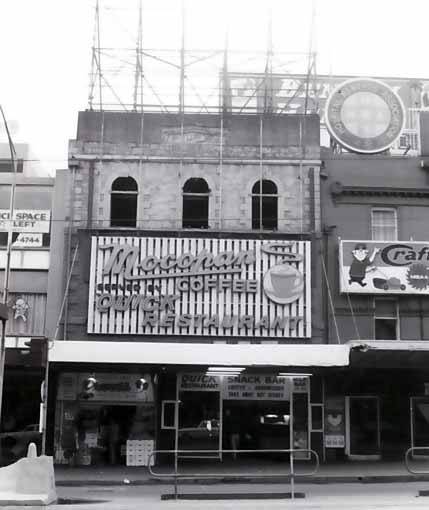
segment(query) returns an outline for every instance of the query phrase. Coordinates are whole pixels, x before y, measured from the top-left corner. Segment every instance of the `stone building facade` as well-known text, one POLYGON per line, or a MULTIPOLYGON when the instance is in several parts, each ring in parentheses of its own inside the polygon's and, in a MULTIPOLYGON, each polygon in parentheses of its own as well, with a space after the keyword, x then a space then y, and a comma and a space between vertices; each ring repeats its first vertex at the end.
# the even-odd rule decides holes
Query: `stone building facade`
POLYGON ((229 446, 224 417, 231 413, 247 417, 255 426, 247 447, 256 449, 300 444, 322 450, 323 424, 310 428, 310 406, 321 407, 320 371, 348 364, 348 348, 326 344, 321 294, 322 270, 320 263, 320 170, 319 117, 314 115, 188 115, 120 113, 86 111, 79 114, 77 136, 69 145, 69 170, 57 172, 57 215, 65 219, 55 225, 52 249, 58 256, 50 268, 48 326, 54 331, 59 316, 61 327, 50 352, 51 384, 48 408, 48 442, 60 463, 134 462, 133 453, 126 459, 108 449, 99 428, 114 419, 121 430, 122 454, 128 441, 150 441, 144 448, 194 448, 201 445, 218 450, 229 446), (201 443, 190 441, 185 430, 207 425, 215 430, 201 443), (284 421, 281 438, 272 435, 264 421, 273 413, 284 421), (157 323, 150 314, 156 303, 165 303, 167 319, 157 323), (76 432, 81 438, 80 452, 70 450, 68 437, 76 432), (239 371, 229 377, 209 373, 211 368, 239 371), (300 373, 305 366, 315 377, 286 375, 288 369, 300 373), (237 392, 228 386, 234 382, 246 385, 237 392), (146 385, 143 394, 135 390, 143 380, 146 385), (189 291, 185 278, 195 282, 189 291), (215 377, 207 387, 207 377, 215 377))

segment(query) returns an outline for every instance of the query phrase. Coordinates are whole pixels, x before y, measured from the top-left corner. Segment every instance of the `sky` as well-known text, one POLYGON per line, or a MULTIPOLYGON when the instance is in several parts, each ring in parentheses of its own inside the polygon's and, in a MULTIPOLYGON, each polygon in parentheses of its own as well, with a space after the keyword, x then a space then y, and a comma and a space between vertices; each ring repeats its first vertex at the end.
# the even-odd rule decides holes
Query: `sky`
MULTIPOLYGON (((427 55, 426 25, 429 18, 429 2, 425 0, 358 0, 184 0, 185 7, 186 47, 196 49, 223 48, 227 30, 230 50, 257 52, 266 50, 268 11, 272 12, 272 36, 274 52, 306 54, 311 46, 317 54, 317 71, 321 73, 429 78, 427 55)), ((33 156, 45 174, 54 175, 55 169, 66 168, 68 140, 75 138, 78 112, 87 108, 89 89, 95 13, 95 0, 0 0, 0 102, 5 114, 15 143, 26 142, 30 144, 33 156)), ((181 0, 143 0, 143 48, 180 48, 181 23, 180 18, 181 0)), ((100 0, 100 38, 102 47, 135 47, 139 0, 100 0)), ((0 141, 6 141, 4 128, 0 125, 0 141)))

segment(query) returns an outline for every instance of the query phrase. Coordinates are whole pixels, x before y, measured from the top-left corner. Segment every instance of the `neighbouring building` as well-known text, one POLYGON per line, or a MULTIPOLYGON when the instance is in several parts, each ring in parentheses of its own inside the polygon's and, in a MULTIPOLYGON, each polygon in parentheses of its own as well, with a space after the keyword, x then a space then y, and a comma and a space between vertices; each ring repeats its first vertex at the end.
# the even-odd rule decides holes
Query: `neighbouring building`
POLYGON ((12 185, 15 178, 15 193, 13 202, 12 233, 7 305, 9 310, 9 318, 6 324, 5 339, 6 350, 0 439, 2 464, 9 463, 25 455, 28 443, 34 441, 41 448, 40 424, 41 388, 45 373, 47 343, 45 327, 50 250, 51 214, 54 179, 46 177, 35 177, 26 161, 26 144, 17 144, 17 175, 14 175, 12 162, 7 152, 9 148, 7 144, 1 145, 0 176, 0 288, 4 290, 11 202, 12 185))
MULTIPOLYGON (((428 113, 420 113, 420 126, 422 154, 414 157, 364 153, 338 153, 328 149, 322 150, 321 190, 323 245, 322 257, 325 262, 327 279, 324 288, 324 302, 328 339, 351 347, 349 366, 325 378, 325 445, 327 458, 373 459, 388 458, 403 459, 408 448, 427 446, 429 442, 429 391, 428 380, 429 340, 428 257, 429 179, 427 159, 428 113)), ((377 124, 372 116, 372 130, 377 124)))
POLYGON ((320 168, 319 117, 315 115, 206 115, 87 111, 79 113, 76 139, 69 143, 69 170, 57 172, 54 215, 52 235, 52 252, 56 254, 49 273, 48 330, 51 339, 47 428, 49 449, 58 463, 143 465, 153 449, 214 449, 213 458, 223 458, 218 449, 230 448, 231 420, 242 430, 241 447, 252 449, 310 447, 323 454, 323 374, 348 365, 350 347, 333 343, 327 335, 323 317, 319 172, 320 168))

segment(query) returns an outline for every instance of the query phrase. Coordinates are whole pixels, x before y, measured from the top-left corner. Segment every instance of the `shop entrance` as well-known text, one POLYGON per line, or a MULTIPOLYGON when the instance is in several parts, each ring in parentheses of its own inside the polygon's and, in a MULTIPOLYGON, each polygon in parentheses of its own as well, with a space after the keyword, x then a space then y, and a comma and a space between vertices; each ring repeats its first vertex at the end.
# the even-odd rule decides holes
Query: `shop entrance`
MULTIPOLYGON (((239 457, 235 450, 256 450, 305 449, 310 448, 309 433, 309 386, 307 378, 290 378, 259 374, 221 377, 198 373, 179 374, 178 380, 175 427, 176 431, 176 449, 181 450, 181 456, 187 457, 196 455, 224 460, 239 457), (183 452, 183 450, 209 450, 201 454, 183 452), (223 454, 221 450, 232 450, 223 454)), ((254 453, 255 460, 260 460, 265 455, 254 453)), ((253 455, 243 454, 244 461, 253 455)), ((302 456, 306 458, 307 454, 303 451, 302 456)), ((273 457, 272 453, 265 457, 273 457)))
MULTIPOLYGON (((237 450, 242 449, 257 450, 280 449, 289 449, 291 442, 291 424, 290 403, 286 401, 257 401, 235 400, 231 401, 225 400, 223 404, 223 439, 222 443, 225 450, 237 450)), ((236 454, 232 451, 231 456, 236 459, 236 454)), ((261 455, 256 454, 256 458, 260 459, 261 455)))
POLYGON ((376 396, 348 396, 346 400, 346 453, 350 458, 374 460, 381 458, 380 417, 379 398, 376 396))
MULTIPOLYGON (((411 447, 429 447, 429 396, 423 396, 421 397, 411 397, 411 447)), ((425 453, 426 457, 429 453, 425 453)), ((418 455, 418 452, 413 455, 418 455)), ((422 455, 421 451, 419 455, 422 455)))
POLYGON ((125 454, 123 446, 130 436, 132 429, 136 412, 136 406, 118 405, 104 405, 88 404, 81 406, 76 417, 76 427, 78 451, 80 456, 80 462, 85 463, 109 465, 125 464, 125 454), (87 460, 84 456, 88 456, 87 460))
POLYGON ((218 451, 221 447, 220 438, 220 401, 218 392, 202 391, 185 391, 180 394, 178 418, 179 422, 177 433, 177 449, 182 450, 213 450, 217 452, 212 455, 199 453, 195 455, 214 457, 219 457, 218 451))
POLYGON ((155 432, 153 407, 132 405, 91 403, 81 403, 78 407, 67 404, 63 405, 63 423, 61 429, 60 446, 63 460, 72 465, 130 465, 130 456, 129 445, 131 441, 153 440, 155 432))
POLYGON ((151 454, 154 450, 155 432, 155 410, 153 384, 149 374, 91 373, 83 373, 63 372, 59 378, 55 411, 54 450, 55 462, 72 466, 87 465, 123 465, 134 466, 147 465, 148 460, 153 461, 151 454))

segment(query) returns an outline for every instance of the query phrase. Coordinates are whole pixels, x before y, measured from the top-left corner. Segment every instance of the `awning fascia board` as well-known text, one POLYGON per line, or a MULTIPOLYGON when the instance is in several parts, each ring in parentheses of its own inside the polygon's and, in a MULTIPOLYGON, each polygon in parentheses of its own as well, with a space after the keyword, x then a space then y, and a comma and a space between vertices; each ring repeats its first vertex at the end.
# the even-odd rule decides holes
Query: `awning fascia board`
POLYGON ((224 366, 265 367, 269 366, 278 367, 344 367, 349 366, 350 350, 350 345, 312 344, 207 344, 151 342, 116 342, 94 341, 54 341, 50 347, 48 357, 50 363, 73 363, 140 364, 155 365, 224 366))
POLYGON ((363 351, 363 352, 371 350, 394 351, 429 351, 429 341, 415 341, 393 340, 367 340, 363 339, 358 341, 354 340, 347 343, 351 349, 363 351))

